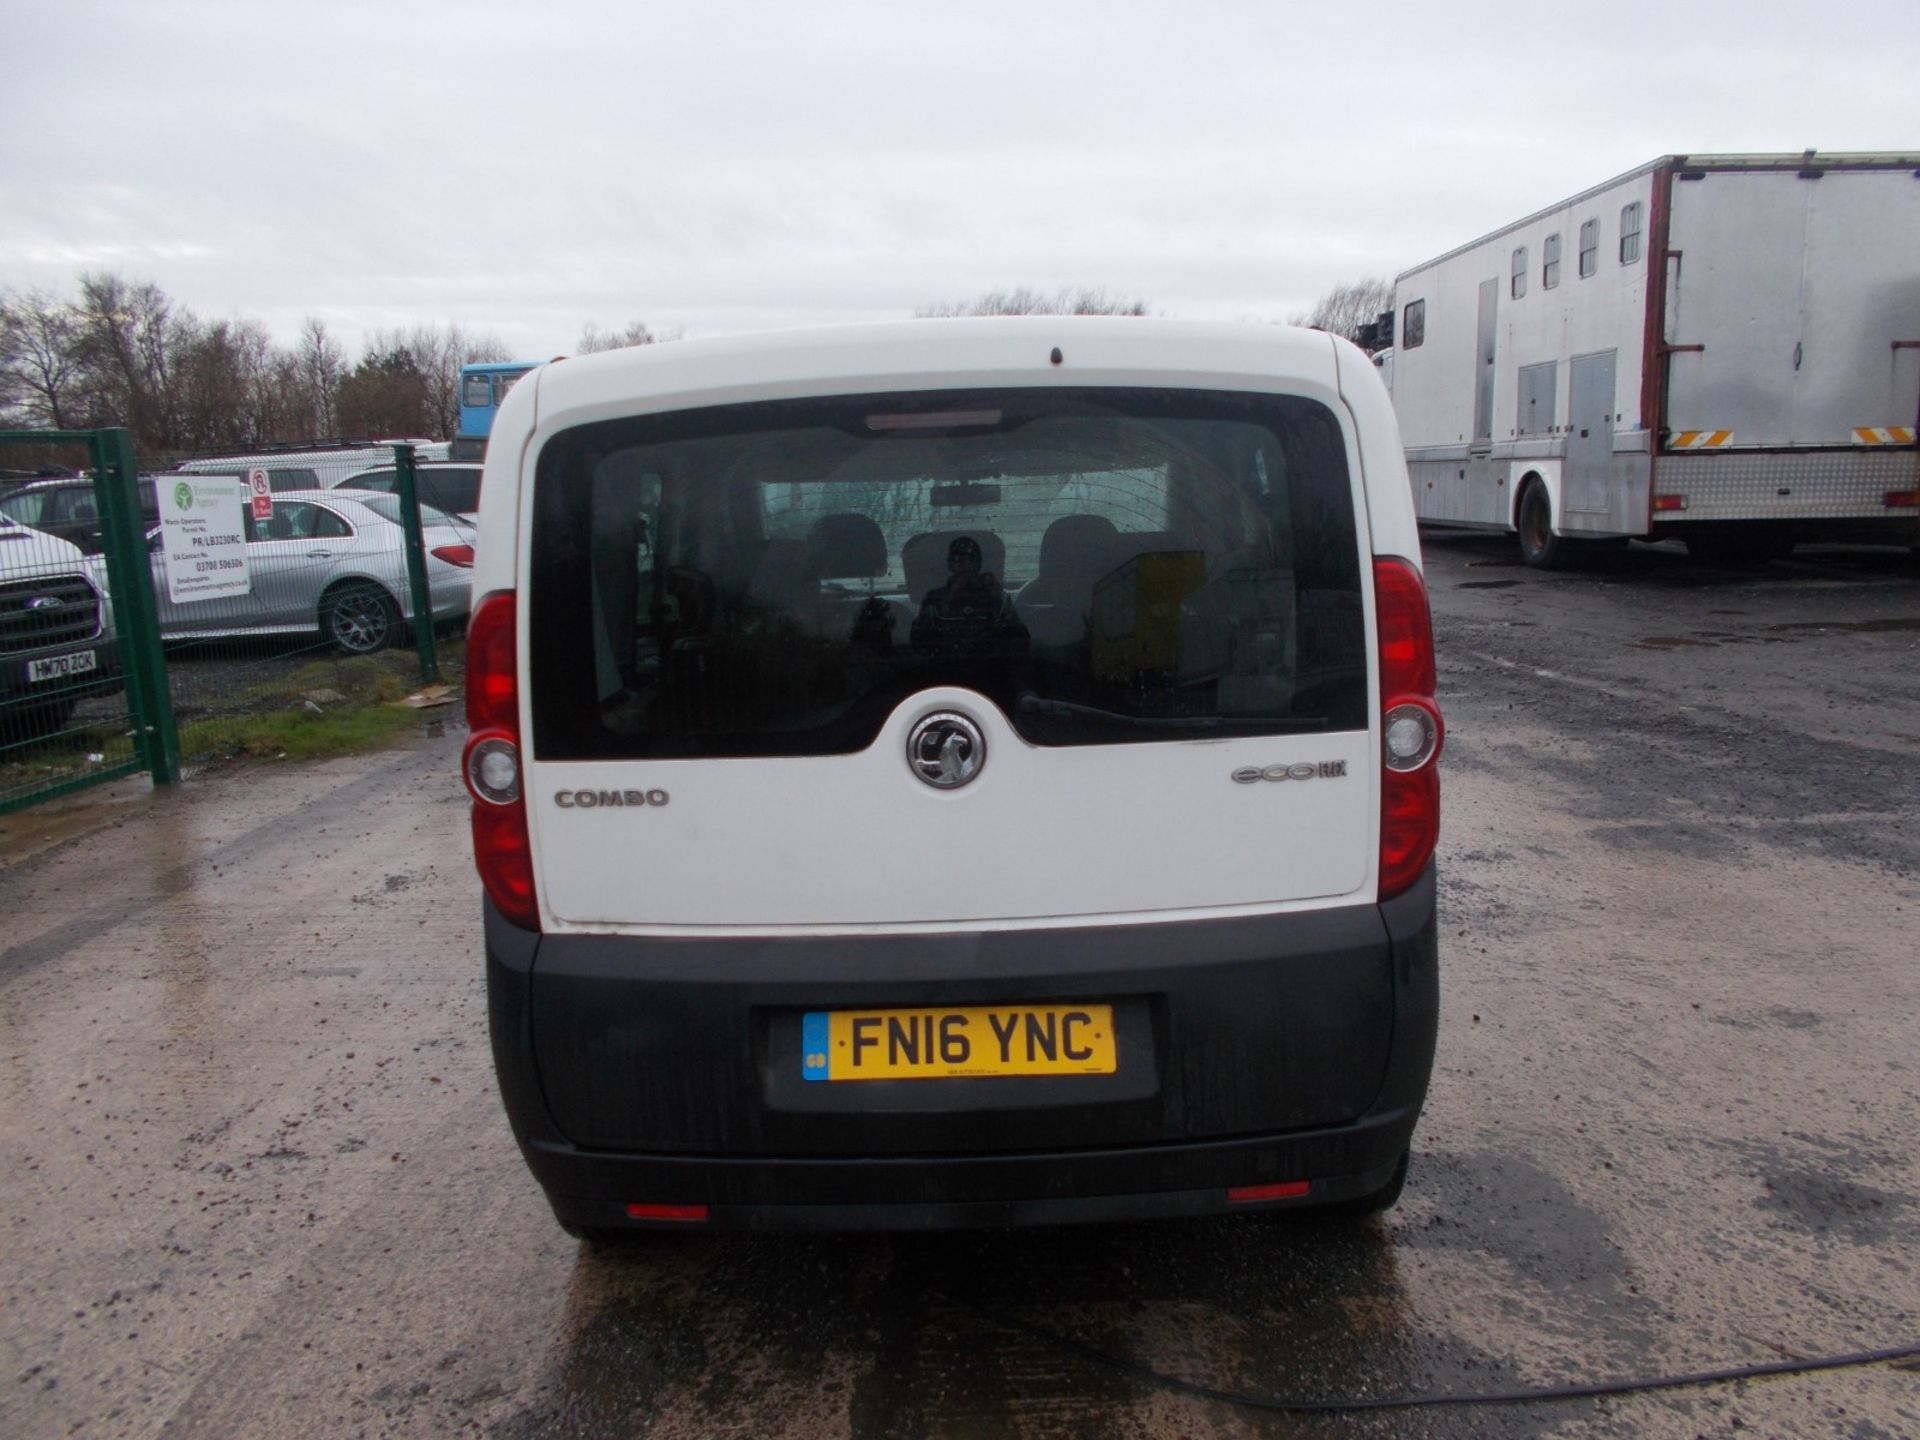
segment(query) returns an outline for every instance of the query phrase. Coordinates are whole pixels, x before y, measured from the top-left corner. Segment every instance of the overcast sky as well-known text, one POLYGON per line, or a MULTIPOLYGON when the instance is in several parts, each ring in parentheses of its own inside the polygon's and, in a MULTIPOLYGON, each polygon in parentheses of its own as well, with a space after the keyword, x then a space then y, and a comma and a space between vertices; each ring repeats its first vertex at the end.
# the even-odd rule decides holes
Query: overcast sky
POLYGON ((252 315, 290 339, 304 314, 323 316, 353 345, 369 327, 457 320, 533 357, 570 350, 586 320, 708 333, 899 315, 1001 286, 1098 286, 1180 317, 1283 319, 1339 280, 1394 272, 1662 153, 1746 150, 1920 150, 1920 81, 1912 63, 1915 2, 1550 5, 1027 0, 1023 3, 576 3, 572 0, 275 4, 267 0, 0 0, 0 55, 13 137, 0 164, 0 288, 70 288, 80 269, 107 268, 154 282, 204 316, 252 315))

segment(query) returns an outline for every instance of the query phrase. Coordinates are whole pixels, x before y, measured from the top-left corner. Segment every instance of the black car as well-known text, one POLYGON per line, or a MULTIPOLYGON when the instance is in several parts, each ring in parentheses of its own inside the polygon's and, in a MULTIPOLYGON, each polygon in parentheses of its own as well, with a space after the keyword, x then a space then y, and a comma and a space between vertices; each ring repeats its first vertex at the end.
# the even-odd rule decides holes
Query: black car
MULTIPOLYGON (((102 525, 93 479, 83 477, 32 481, 0 497, 0 513, 18 524, 67 540, 89 554, 103 550, 102 525)), ((142 532, 159 523, 155 476, 141 476, 138 485, 142 532)))

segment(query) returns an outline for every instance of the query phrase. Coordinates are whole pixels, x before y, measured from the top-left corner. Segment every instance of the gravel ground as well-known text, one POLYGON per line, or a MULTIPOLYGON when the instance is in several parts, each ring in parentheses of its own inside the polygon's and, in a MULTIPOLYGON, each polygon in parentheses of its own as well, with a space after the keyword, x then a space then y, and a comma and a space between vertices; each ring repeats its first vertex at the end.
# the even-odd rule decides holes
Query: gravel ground
POLYGON ((952 1236, 667 1238, 615 1256, 582 1251, 554 1228, 505 1131, 486 1050, 476 901, 452 736, 316 766, 232 767, 167 797, 120 790, 0 823, 0 1434, 833 1436, 1438 1435, 1898 1437, 1920 1433, 1920 1374, 1884 1367, 1612 1400, 1317 1417, 1269 1413, 1176 1393, 1091 1360, 1068 1341, 1204 1384, 1268 1396, 1360 1398, 1622 1378, 1920 1342, 1914 1015, 1920 996, 1920 568, 1892 552, 1824 550, 1749 572, 1698 568, 1671 547, 1636 547, 1592 570, 1539 575, 1494 540, 1430 537, 1429 564, 1449 731, 1442 867, 1444 1010, 1438 1067, 1406 1197, 1384 1221, 1359 1227, 1249 1219, 952 1236))

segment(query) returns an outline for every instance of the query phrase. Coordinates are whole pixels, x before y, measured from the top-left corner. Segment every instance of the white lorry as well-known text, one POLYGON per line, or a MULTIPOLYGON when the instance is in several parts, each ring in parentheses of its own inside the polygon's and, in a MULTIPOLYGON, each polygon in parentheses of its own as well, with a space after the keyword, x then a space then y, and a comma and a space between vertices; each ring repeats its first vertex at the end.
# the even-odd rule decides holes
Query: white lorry
POLYGON ((1527 562, 1558 565, 1580 541, 1681 537, 1693 553, 1718 559, 1768 559, 1807 539, 1920 542, 1920 155, 1793 155, 1665 156, 1406 271, 1395 280, 1392 389, 1421 520, 1516 531, 1527 562))

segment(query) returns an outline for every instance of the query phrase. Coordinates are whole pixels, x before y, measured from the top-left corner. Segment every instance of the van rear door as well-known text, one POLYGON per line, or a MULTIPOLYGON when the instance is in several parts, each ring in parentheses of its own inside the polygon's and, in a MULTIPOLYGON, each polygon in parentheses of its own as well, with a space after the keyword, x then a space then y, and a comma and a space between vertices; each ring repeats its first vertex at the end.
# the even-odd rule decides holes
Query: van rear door
POLYGON ((531 740, 524 766, 544 922, 556 929, 965 927, 1051 923, 1327 901, 1364 891, 1373 877, 1378 798, 1370 709, 1365 517, 1343 411, 1310 396, 1205 389, 1058 387, 812 397, 607 420, 559 431, 538 454, 533 484, 526 643, 531 740))

